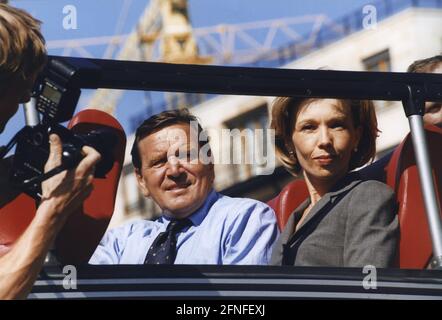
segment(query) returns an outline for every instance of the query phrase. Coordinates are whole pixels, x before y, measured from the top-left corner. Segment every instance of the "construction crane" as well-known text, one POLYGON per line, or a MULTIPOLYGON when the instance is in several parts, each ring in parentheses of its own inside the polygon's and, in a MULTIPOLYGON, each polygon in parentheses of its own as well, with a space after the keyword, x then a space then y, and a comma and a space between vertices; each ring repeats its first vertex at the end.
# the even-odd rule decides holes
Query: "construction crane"
POLYGON ((161 40, 161 61, 170 63, 199 64, 203 64, 211 62, 211 57, 203 57, 199 55, 197 44, 193 34, 192 28, 189 20, 187 0, 153 0, 159 2, 160 14, 162 19, 161 30, 143 30, 143 28, 138 28, 138 33, 140 45, 147 47, 146 53, 144 57, 146 60, 152 58, 151 51, 156 41, 161 40))
MULTIPOLYGON (((55 49, 64 48, 63 55, 68 55, 73 51, 85 57, 93 57, 85 48, 92 45, 108 45, 103 57, 121 60, 158 61, 173 63, 206 64, 211 63, 224 65, 229 64, 241 65, 277 55, 276 39, 281 36, 285 37, 286 42, 295 43, 304 51, 314 44, 321 30, 325 28, 338 32, 343 32, 342 26, 336 24, 325 15, 314 15, 217 26, 193 29, 189 17, 187 0, 151 0, 145 9, 135 29, 129 35, 122 35, 120 30, 131 0, 124 0, 115 36, 53 41, 48 42, 48 49, 55 49), (310 32, 302 35, 295 29, 296 26, 311 24, 310 32), (121 48, 118 55, 114 56, 114 52, 117 47, 121 48), (264 32, 264 37, 258 38, 255 34, 264 32), (204 48, 204 55, 199 52, 204 48)), ((100 109, 112 114, 123 94, 123 90, 98 89, 88 104, 88 107, 100 109)), ((167 93, 165 101, 183 97, 182 93, 167 93)))
MULTIPOLYGON (((171 63, 207 63, 212 60, 208 57, 203 57, 199 56, 196 42, 193 36, 192 29, 189 19, 188 13, 187 0, 151 0, 149 5, 145 10, 135 31, 130 34, 117 58, 120 60, 136 60, 151 61, 153 54, 154 44, 160 40, 161 46, 161 61, 171 63)), ((89 107, 94 108, 98 108, 112 114, 118 101, 122 94, 122 90, 113 90, 99 89, 89 103, 89 107)))

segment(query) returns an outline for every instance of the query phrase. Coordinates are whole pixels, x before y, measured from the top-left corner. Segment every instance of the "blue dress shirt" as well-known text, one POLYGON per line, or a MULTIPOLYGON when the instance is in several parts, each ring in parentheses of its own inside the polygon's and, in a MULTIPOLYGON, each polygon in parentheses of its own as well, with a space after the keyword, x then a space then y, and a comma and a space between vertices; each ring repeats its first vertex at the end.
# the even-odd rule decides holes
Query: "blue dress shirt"
MULTIPOLYGON (((177 255, 174 264, 239 264, 260 265, 269 263, 271 256, 271 249, 279 234, 274 211, 267 205, 256 200, 241 198, 233 198, 222 195, 212 190, 201 208, 188 217, 193 225, 185 229, 177 235, 177 255)), ((111 230, 106 233, 89 262, 91 264, 142 264, 150 247, 158 234, 165 231, 170 219, 164 215, 155 221, 143 220, 133 222, 111 230)))

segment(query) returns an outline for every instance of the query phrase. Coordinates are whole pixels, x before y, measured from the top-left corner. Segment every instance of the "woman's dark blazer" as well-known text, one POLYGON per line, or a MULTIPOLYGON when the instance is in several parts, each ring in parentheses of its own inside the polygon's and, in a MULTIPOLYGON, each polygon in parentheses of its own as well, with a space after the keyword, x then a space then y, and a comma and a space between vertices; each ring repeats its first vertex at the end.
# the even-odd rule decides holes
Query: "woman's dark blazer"
POLYGON ((386 184, 373 180, 361 181, 358 174, 350 174, 345 178, 330 192, 323 196, 320 200, 311 210, 296 233, 295 230, 295 215, 304 211, 310 203, 309 198, 299 206, 290 217, 285 227, 273 249, 271 264, 276 265, 317 266, 360 267, 371 265, 378 267, 391 267, 395 265, 399 236, 399 231, 396 204, 393 191, 386 184))

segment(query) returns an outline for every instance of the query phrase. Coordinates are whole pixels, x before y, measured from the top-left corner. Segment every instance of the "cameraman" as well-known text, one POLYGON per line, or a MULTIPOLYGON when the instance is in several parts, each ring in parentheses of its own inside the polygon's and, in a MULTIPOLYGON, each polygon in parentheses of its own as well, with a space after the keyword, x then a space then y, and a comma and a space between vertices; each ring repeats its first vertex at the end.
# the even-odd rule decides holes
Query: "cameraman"
MULTIPOLYGON (((79 208, 92 190, 92 182, 95 164, 100 160, 100 154, 90 147, 84 147, 83 151, 85 156, 76 169, 60 173, 42 183, 43 197, 33 220, 26 230, 15 243, 11 250, 0 258, 0 299, 9 299, 26 298, 32 287, 40 271, 47 253, 57 234, 64 224, 70 213, 79 208)), ((46 62, 46 52, 42 35, 40 31, 40 22, 24 11, 0 3, 0 134, 4 129, 5 125, 16 112, 19 104, 29 100, 35 78, 46 62)), ((61 164, 62 145, 58 136, 50 135, 50 155, 45 167, 45 172, 61 164)), ((8 186, 3 185, 0 189, 0 199, 7 193, 8 186)))

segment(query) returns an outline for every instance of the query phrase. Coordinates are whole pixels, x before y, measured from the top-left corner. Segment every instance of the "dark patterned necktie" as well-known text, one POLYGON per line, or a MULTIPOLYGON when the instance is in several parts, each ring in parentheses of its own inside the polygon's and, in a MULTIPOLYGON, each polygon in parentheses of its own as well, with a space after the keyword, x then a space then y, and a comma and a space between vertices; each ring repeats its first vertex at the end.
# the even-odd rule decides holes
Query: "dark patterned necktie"
POLYGON ((176 235, 182 230, 193 223, 188 219, 176 220, 171 220, 166 229, 166 231, 159 234, 152 244, 147 254, 145 259, 144 264, 173 264, 175 260, 176 256, 176 235))

